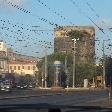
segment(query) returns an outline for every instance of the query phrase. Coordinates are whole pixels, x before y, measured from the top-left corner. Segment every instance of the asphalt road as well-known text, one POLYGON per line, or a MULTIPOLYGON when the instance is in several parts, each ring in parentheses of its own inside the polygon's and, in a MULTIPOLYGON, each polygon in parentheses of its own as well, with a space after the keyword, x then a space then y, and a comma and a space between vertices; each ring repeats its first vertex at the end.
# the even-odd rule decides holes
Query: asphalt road
POLYGON ((77 106, 86 105, 99 105, 97 106, 111 105, 111 101, 108 100, 108 92, 105 90, 98 90, 92 91, 94 90, 90 91, 89 90, 83 91, 85 90, 81 91, 77 91, 67 92, 62 91, 60 92, 44 91, 28 90, 16 90, 9 93, 0 93, 0 104, 34 104, 43 103, 58 105, 79 105, 77 106), (20 98, 13 98, 7 99, 9 98, 3 99, 1 98, 17 96, 19 95, 20 96, 33 95, 34 95, 34 96, 23 98, 24 97, 20 98))

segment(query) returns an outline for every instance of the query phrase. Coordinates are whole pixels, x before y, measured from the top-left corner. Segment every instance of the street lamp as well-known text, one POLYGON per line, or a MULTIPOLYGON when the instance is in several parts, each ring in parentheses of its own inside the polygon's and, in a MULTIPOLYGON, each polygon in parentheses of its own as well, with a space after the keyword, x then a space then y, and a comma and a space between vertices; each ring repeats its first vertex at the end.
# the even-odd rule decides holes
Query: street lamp
POLYGON ((45 51, 45 88, 47 88, 47 82, 48 72, 47 68, 48 70, 47 63, 47 46, 45 46, 46 50, 45 51))
POLYGON ((44 86, 44 80, 43 71, 42 74, 42 89, 44 86))
POLYGON ((75 70, 76 66, 75 68, 75 58, 76 46, 75 45, 77 40, 79 40, 79 38, 77 39, 73 38, 72 41, 73 39, 74 47, 74 51, 73 55, 74 53, 73 58, 73 82, 72 87, 75 88, 75 78, 76 80, 75 70))

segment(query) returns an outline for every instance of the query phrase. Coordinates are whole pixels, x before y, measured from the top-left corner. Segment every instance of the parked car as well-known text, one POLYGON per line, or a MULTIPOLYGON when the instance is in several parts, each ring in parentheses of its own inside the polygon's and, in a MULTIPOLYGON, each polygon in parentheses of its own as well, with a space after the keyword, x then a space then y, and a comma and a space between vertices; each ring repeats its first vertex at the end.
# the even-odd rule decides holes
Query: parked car
POLYGON ((28 86, 24 83, 19 83, 15 86, 19 89, 26 89, 27 87, 28 86))
POLYGON ((31 83, 27 83, 27 88, 31 89, 29 88, 35 88, 35 85, 31 83))
POLYGON ((0 83, 0 90, 2 91, 6 91, 7 92, 11 91, 12 86, 11 85, 9 82, 5 81, 4 81, 0 83))

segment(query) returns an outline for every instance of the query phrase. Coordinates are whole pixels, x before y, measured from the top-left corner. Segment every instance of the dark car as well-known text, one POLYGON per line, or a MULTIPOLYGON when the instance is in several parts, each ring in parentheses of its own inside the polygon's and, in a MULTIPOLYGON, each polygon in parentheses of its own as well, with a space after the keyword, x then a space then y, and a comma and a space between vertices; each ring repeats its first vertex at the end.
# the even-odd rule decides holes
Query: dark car
POLYGON ((27 87, 28 86, 24 83, 19 83, 15 86, 19 89, 26 89, 27 87))

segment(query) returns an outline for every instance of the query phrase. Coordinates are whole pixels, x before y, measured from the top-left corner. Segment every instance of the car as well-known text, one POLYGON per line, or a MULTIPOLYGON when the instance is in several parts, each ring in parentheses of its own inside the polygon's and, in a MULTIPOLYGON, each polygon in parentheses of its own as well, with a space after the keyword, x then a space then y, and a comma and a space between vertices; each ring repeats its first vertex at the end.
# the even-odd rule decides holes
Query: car
POLYGON ((31 83, 27 83, 26 86, 27 84, 27 88, 35 88, 35 84, 31 83))
POLYGON ((10 83, 5 82, 1 82, 0 85, 0 90, 2 91, 6 91, 7 92, 11 91, 11 87, 12 88, 10 84, 10 83))
POLYGON ((19 83, 15 86, 19 89, 26 89, 27 87, 27 85, 23 83, 19 83))

